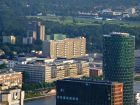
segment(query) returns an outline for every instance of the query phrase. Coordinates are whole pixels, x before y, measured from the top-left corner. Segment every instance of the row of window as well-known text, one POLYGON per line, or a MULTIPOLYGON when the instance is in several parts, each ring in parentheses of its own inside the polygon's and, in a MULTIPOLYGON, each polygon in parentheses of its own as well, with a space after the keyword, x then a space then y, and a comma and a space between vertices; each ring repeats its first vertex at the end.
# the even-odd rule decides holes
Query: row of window
POLYGON ((78 97, 74 97, 62 96, 57 96, 57 99, 65 100, 78 101, 80 99, 78 97))

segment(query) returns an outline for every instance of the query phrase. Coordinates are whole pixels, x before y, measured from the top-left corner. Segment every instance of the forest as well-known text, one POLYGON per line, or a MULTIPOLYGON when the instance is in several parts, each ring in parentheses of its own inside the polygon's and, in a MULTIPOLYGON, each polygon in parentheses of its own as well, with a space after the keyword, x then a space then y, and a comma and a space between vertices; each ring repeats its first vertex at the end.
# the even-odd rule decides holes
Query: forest
MULTIPOLYGON (((38 14, 38 13, 42 13, 44 15, 51 13, 49 14, 54 14, 62 16, 75 16, 78 11, 87 11, 94 10, 95 7, 107 8, 111 7, 112 8, 125 8, 130 6, 134 6, 139 4, 139 0, 0 0, 0 36, 4 35, 8 35, 12 34, 16 35, 18 39, 20 39, 15 46, 9 45, 5 45, 4 48, 1 44, 0 48, 2 48, 9 53, 9 52, 14 51, 22 52, 25 51, 29 51, 33 49, 35 49, 40 50, 41 42, 38 46, 38 42, 36 45, 28 46, 22 46, 24 47, 28 47, 27 50, 23 48, 24 49, 21 49, 21 45, 20 43, 22 39, 22 37, 26 35, 26 30, 27 24, 29 20, 27 20, 26 16, 34 16, 38 14)), ((136 36, 136 48, 139 49, 140 47, 140 26, 126 26, 116 24, 104 23, 94 24, 90 25, 86 25, 66 24, 60 24, 59 22, 45 21, 47 33, 49 34, 56 33, 63 33, 68 35, 68 37, 74 37, 82 35, 86 35, 87 39, 88 52, 98 51, 102 51, 102 37, 104 34, 108 34, 113 31, 129 32, 131 34, 136 36)), ((126 19, 129 21, 140 21, 140 17, 136 17, 138 18, 126 19)))

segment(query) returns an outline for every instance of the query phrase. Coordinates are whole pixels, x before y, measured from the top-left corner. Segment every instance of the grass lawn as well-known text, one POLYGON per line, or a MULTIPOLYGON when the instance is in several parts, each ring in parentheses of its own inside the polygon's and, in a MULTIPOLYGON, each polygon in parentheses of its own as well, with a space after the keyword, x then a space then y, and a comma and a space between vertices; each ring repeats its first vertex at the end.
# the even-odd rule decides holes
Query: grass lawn
POLYGON ((98 25, 107 23, 108 24, 116 24, 127 27, 140 27, 140 22, 127 21, 117 20, 99 20, 88 18, 84 18, 74 17, 74 18, 70 16, 27 16, 28 19, 33 18, 37 18, 41 19, 45 21, 49 21, 58 22, 62 24, 68 24, 83 25, 81 26, 86 25, 98 25))

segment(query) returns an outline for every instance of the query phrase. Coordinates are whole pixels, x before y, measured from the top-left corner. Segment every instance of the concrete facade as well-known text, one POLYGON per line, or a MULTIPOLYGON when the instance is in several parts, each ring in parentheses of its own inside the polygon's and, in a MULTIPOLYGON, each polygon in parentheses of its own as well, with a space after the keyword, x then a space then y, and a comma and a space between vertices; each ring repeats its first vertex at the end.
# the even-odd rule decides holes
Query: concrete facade
POLYGON ((16 43, 16 37, 14 36, 3 36, 3 43, 7 43, 14 44, 16 43))
POLYGON ((0 105, 24 105, 24 91, 21 90, 22 86, 22 73, 20 72, 16 72, 9 70, 10 71, 6 70, 7 71, 3 70, 0 73, 0 105))
POLYGON ((23 91, 20 89, 8 89, 10 90, 1 91, 0 94, 0 105, 24 105, 24 93, 25 95, 24 91, 23 91))
POLYGON ((67 38, 63 40, 56 40, 44 41, 43 46, 43 55, 51 58, 66 58, 70 59, 71 58, 75 58, 85 56, 86 52, 86 38, 82 37, 78 38, 67 38))
POLYGON ((0 78, 1 90, 8 89, 12 87, 17 86, 21 88, 22 86, 22 73, 21 72, 9 71, 1 71, 0 76, 0 78))
POLYGON ((84 76, 89 76, 89 63, 87 62, 59 62, 60 63, 52 62, 54 63, 44 64, 39 63, 33 64, 20 64, 16 65, 14 69, 17 71, 23 72, 24 76, 24 80, 26 80, 23 82, 41 83, 39 82, 52 82, 59 79, 62 79, 70 77, 76 78, 84 76))

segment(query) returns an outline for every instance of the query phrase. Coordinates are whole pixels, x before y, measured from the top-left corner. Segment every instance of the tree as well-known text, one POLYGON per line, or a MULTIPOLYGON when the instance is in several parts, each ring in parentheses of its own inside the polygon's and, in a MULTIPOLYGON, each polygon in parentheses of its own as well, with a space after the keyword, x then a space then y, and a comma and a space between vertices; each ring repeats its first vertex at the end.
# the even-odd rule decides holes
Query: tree
POLYGON ((4 63, 0 65, 0 69, 4 69, 7 68, 7 64, 5 63, 4 63))
POLYGON ((1 48, 6 54, 11 54, 12 53, 10 48, 8 48, 10 47, 6 45, 2 45, 1 48))

